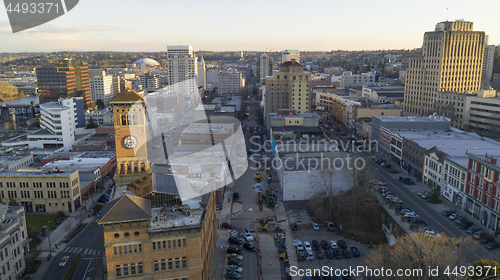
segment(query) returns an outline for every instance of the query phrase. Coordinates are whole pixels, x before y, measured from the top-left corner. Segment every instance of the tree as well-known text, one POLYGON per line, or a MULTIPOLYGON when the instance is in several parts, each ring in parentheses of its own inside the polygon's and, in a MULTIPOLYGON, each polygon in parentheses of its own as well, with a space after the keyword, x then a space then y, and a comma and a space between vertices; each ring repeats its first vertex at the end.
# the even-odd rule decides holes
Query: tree
POLYGON ((20 205, 14 197, 10 197, 9 200, 9 205, 12 206, 20 206, 20 205))
POLYGON ((395 271, 398 269, 406 270, 421 269, 422 275, 415 275, 391 278, 394 279, 403 279, 407 280, 412 279, 438 279, 434 276, 429 275, 429 267, 432 269, 439 268, 439 279, 449 279, 454 279, 454 274, 447 278, 445 273, 446 266, 450 268, 464 266, 469 263, 468 258, 470 255, 469 249, 474 247, 475 245, 471 239, 466 237, 456 238, 451 238, 444 235, 430 237, 422 233, 413 233, 398 238, 397 243, 392 246, 387 244, 376 246, 374 250, 368 254, 366 261, 369 267, 373 269, 378 269, 381 267, 395 271))
POLYGON ((92 117, 91 116, 86 126, 87 129, 91 129, 99 127, 99 124, 95 122, 94 118, 92 117))
POLYGON ((105 108, 105 106, 104 101, 101 99, 97 99, 96 104, 96 105, 99 111, 100 110, 105 108))
POLYGON ((498 278, 498 273, 500 270, 500 266, 498 262, 493 260, 485 259, 480 259, 473 263, 473 267, 483 267, 483 269, 481 270, 473 270, 476 271, 481 271, 485 274, 477 274, 473 276, 469 278, 475 280, 484 279, 496 279, 497 276, 498 278))

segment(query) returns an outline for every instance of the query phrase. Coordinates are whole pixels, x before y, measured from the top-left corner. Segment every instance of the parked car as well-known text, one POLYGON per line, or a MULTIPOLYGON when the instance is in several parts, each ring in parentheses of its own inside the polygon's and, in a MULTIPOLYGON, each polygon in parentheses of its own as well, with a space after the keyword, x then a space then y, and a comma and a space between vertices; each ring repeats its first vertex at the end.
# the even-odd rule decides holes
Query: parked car
POLYGON ((447 216, 449 217, 450 215, 455 214, 455 212, 451 210, 445 210, 447 211, 443 211, 442 214, 443 216, 447 216))
POLYGON ((291 226, 291 230, 296 231, 298 230, 298 225, 296 223, 292 223, 291 226))
POLYGON ((244 241, 236 237, 229 237, 228 240, 229 244, 241 245, 243 242, 244 241))
POLYGON ((342 254, 344 258, 350 258, 351 257, 349 251, 345 249, 343 251, 342 249, 342 254))
POLYGON ((468 233, 473 234, 478 231, 480 230, 480 228, 475 226, 473 226, 469 227, 466 231, 468 233))
POLYGON ((407 212, 404 214, 404 218, 414 218, 417 216, 413 213, 411 212, 407 212))
POLYGON ((225 228, 232 229, 234 228, 234 225, 227 223, 222 223, 221 228, 225 228))
POLYGON ((243 248, 249 251, 254 252, 256 249, 257 248, 250 243, 244 243, 243 246, 243 248))
POLYGON ((426 192, 425 193, 421 195, 421 198, 425 199, 429 199, 431 196, 431 194, 426 192))
POLYGON ((478 240, 487 233, 483 232, 484 231, 478 231, 476 232, 471 236, 474 238, 478 240))
POLYGON ((414 224, 421 225, 427 225, 427 221, 423 219, 419 218, 416 218, 413 222, 414 224))
POLYGON ((241 278, 241 274, 237 273, 239 272, 233 271, 227 271, 226 275, 226 279, 239 279, 241 278))
POLYGON ((319 225, 316 223, 312 223, 312 227, 315 231, 319 230, 319 225))
POLYGON ((303 251, 304 249, 302 242, 299 240, 294 240, 294 244, 297 248, 298 251, 303 251))
POLYGON ((454 220, 458 217, 456 216, 460 216, 458 214, 454 213, 448 216, 450 218, 448 219, 454 220))
POLYGON ((240 266, 234 265, 227 265, 227 270, 230 271, 235 271, 239 273, 243 272, 242 271, 242 268, 240 266))
POLYGON ((305 241, 304 244, 304 249, 307 251, 312 251, 312 248, 309 242, 305 241))
POLYGON ((360 256, 360 252, 358 248, 356 247, 351 247, 350 250, 353 257, 358 257, 360 256))
POLYGON ((325 224, 328 230, 331 231, 335 231, 336 228, 334 223, 330 221, 326 221, 328 222, 325 222, 325 224))
POLYGON ((337 243, 333 240, 332 240, 328 243, 330 243, 330 248, 332 249, 336 249, 337 247, 337 243))
POLYGON ((480 240, 482 243, 486 243, 490 242, 494 240, 494 237, 488 234, 483 235, 480 239, 480 240))
POLYGON ((234 265, 241 266, 242 264, 242 262, 236 259, 228 259, 228 265, 234 265))
POLYGON ((243 237, 244 235, 245 240, 251 242, 249 241, 253 241, 253 238, 251 234, 248 230, 244 229, 242 232, 243 237))
POLYGON ((338 246, 342 249, 347 249, 347 245, 345 241, 341 240, 338 241, 338 246))
POLYGON ((316 258, 319 259, 323 259, 323 255, 321 251, 322 250, 316 250, 315 252, 316 254, 316 258))
POLYGON ((496 241, 492 241, 486 244, 488 245, 484 246, 488 249, 493 250, 500 247, 500 243, 496 241))
POLYGON ((466 229, 472 226, 474 224, 466 219, 462 219, 458 224, 460 225, 460 228, 465 229, 466 229))
POLYGON ((314 260, 314 255, 312 251, 308 251, 307 254, 307 260, 314 260))
POLYGON ((327 259, 331 259, 335 256, 333 256, 333 253, 330 249, 326 249, 325 252, 326 257, 327 259))
POLYGON ((335 258, 340 259, 344 258, 343 257, 342 253, 340 249, 334 249, 334 252, 335 258))
POLYGON ((242 254, 242 250, 238 248, 234 247, 228 247, 226 251, 229 254, 235 253, 240 255, 242 254))
POLYGON ((318 250, 320 249, 320 245, 318 241, 316 240, 312 240, 312 247, 314 250, 318 250))
POLYGON ((65 256, 60 260, 59 265, 59 267, 64 267, 67 263, 69 259, 69 256, 65 256))
POLYGON ((227 258, 230 259, 236 259, 241 261, 245 258, 241 255, 239 255, 235 253, 234 253, 227 255, 227 258))

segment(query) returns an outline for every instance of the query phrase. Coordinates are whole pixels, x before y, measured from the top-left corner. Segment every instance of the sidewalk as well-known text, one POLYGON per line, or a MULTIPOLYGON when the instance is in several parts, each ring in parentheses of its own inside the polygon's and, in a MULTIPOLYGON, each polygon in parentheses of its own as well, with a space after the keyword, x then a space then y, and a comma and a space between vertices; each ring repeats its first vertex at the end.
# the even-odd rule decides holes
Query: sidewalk
MULTIPOLYGON (((97 193, 85 201, 86 210, 83 210, 83 206, 72 213, 67 213, 68 218, 55 229, 47 232, 47 236, 43 237, 41 242, 36 249, 32 247, 31 251, 36 250, 40 251, 40 255, 36 258, 42 262, 35 274, 30 275, 31 279, 36 280, 42 279, 49 267, 51 262, 57 254, 67 246, 67 244, 63 242, 69 235, 74 230, 81 224, 91 222, 94 217, 93 216, 89 217, 90 211, 97 203, 97 201, 101 193, 97 193), (49 262, 47 258, 51 252, 52 254, 52 258, 49 262), (49 252, 49 237, 51 247, 49 252), (57 243, 57 249, 55 248, 57 243)), ((105 184, 104 192, 108 187, 108 183, 105 184)))

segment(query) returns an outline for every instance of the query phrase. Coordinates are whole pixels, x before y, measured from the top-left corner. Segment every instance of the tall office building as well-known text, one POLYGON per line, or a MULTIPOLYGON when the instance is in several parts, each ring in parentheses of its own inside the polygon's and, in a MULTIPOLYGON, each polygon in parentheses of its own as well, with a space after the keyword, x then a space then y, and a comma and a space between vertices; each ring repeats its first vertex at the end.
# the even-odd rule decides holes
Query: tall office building
POLYGON ((115 75, 115 76, 112 77, 113 85, 113 97, 117 96, 121 91, 121 82, 120 77, 115 75))
POLYGON ((486 36, 486 42, 484 50, 484 54, 482 70, 481 79, 481 89, 488 89, 491 87, 493 70, 493 65, 495 53, 495 46, 493 45, 487 45, 487 37, 489 36, 486 36))
POLYGON ((269 58, 268 54, 265 53, 260 55, 257 61, 256 69, 257 73, 257 77, 259 77, 261 83, 265 78, 267 76, 272 76, 272 58, 269 58))
POLYGON ((287 61, 293 61, 293 60, 299 63, 300 63, 300 52, 297 50, 283 50, 282 53, 282 63, 284 63, 287 61))
POLYGON ((484 31, 473 31, 473 23, 465 21, 447 21, 436 24, 435 31, 425 33, 423 43, 421 55, 410 58, 405 86, 404 115, 426 115, 433 112, 435 99, 440 91, 460 92, 470 94, 480 89, 484 50, 485 35, 484 31))
POLYGON ((235 70, 225 70, 220 72, 219 71, 218 80, 218 85, 219 85, 218 89, 218 93, 221 94, 239 94, 245 85, 244 83, 244 79, 242 77, 242 73, 235 70))
POLYGON ((160 87, 160 78, 158 75, 151 73, 146 73, 142 75, 140 75, 140 79, 142 87, 145 90, 149 89, 154 91, 160 87))
POLYGON ((303 70, 303 66, 297 62, 287 61, 279 66, 279 72, 273 73, 273 77, 268 77, 266 80, 266 101, 267 112, 272 113, 276 113, 280 109, 295 109, 296 112, 301 113, 306 113, 311 112, 312 97, 311 88, 311 73, 303 70))
POLYGON ((99 99, 104 101, 105 106, 109 106, 109 102, 112 100, 115 95, 113 85, 113 75, 106 75, 105 71, 101 69, 93 69, 89 70, 90 80, 89 78, 90 90, 90 95, 91 99, 95 104, 99 99))
POLYGON ((91 99, 90 92, 88 64, 84 62, 79 63, 72 59, 64 58, 65 59, 56 60, 53 65, 47 65, 36 69, 37 79, 37 83, 39 90, 39 98, 40 104, 57 101, 61 97, 74 97, 79 96, 84 97, 85 109, 91 109, 94 107, 94 103, 91 99))
POLYGON ((167 46, 167 63, 169 79, 169 92, 174 93, 198 93, 198 84, 197 80, 198 72, 198 67, 197 56, 195 58, 192 46, 167 46))
POLYGON ((202 90, 205 91, 206 89, 206 67, 205 62, 203 58, 203 56, 201 56, 198 60, 198 65, 197 67, 198 73, 197 77, 198 81, 198 85, 199 89, 200 87, 204 89, 202 90))

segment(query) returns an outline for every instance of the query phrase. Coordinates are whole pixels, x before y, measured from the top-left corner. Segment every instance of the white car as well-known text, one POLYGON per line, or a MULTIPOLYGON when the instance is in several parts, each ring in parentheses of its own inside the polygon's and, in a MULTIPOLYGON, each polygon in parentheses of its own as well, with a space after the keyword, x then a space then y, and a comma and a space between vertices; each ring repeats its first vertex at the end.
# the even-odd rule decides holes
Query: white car
POLYGON ((309 242, 306 241, 305 240, 304 245, 305 250, 309 252, 312 251, 312 248, 309 242))
POLYGON ((302 242, 298 240, 294 240, 294 244, 297 248, 298 251, 303 251, 304 249, 302 242))
POLYGON ((457 216, 457 214, 453 213, 455 214, 451 214, 449 217, 449 219, 454 220, 457 216))
POLYGON ((308 253, 307 260, 314 260, 314 255, 312 251, 308 251, 307 255, 308 253))
POLYGON ((243 272, 242 271, 242 268, 236 265, 227 265, 227 269, 231 271, 235 271, 239 273, 243 272))
POLYGON ((59 264, 59 267, 64 267, 67 263, 69 259, 69 256, 64 256, 61 260, 59 264))
POLYGON ((333 240, 332 240, 328 243, 330 243, 330 247, 333 249, 337 249, 337 243, 333 240))
POLYGON ((407 218, 416 218, 417 217, 414 213, 408 212, 404 214, 404 217, 407 218))
POLYGON ((244 229, 242 232, 242 234, 246 240, 246 241, 251 242, 249 241, 253 241, 253 238, 251 234, 248 230, 244 229))
POLYGON ((319 230, 319 225, 316 223, 312 223, 312 226, 315 231, 319 230))

